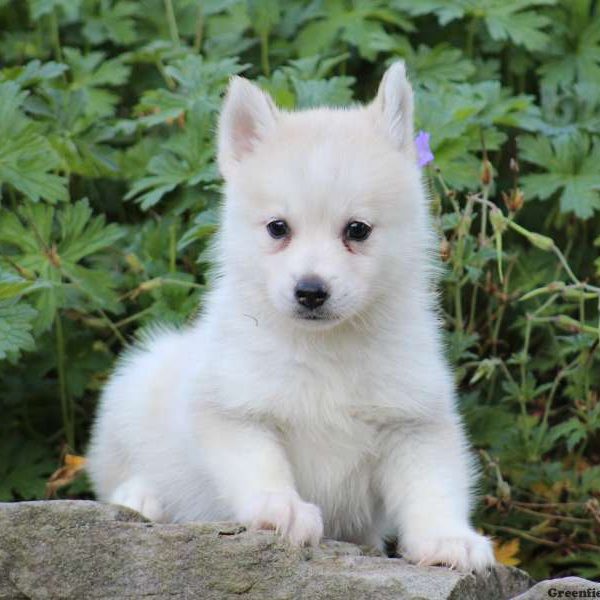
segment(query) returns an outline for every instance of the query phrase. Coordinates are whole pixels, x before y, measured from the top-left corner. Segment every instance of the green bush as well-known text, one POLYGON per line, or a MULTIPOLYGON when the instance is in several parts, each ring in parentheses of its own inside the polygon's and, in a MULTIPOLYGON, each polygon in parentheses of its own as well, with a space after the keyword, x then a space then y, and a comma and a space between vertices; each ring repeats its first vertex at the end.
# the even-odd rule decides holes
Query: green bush
MULTIPOLYGON (((481 460, 482 480, 477 525, 500 540, 521 542, 517 559, 537 577, 562 573, 600 577, 600 419, 599 320, 600 126, 600 15, 596 0, 264 0, 0 0, 0 403, 0 499, 38 498, 64 450, 82 453, 98 393, 118 353, 139 329, 156 320, 183 323, 202 301, 209 259, 205 249, 214 231, 221 183, 214 162, 214 120, 229 76, 240 73, 256 80, 286 108, 369 100, 386 65, 400 56, 406 60, 417 95, 419 129, 430 132, 435 161, 425 169, 444 263, 443 312, 463 410, 481 460)), ((86 495, 85 482, 66 491, 68 495, 86 495)))

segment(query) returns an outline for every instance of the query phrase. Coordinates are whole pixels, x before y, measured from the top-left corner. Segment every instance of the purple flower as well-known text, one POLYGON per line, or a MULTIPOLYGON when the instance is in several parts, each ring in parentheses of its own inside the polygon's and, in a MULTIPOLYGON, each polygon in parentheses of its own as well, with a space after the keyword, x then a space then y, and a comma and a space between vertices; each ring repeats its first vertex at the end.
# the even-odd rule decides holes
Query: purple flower
POLYGON ((434 160, 434 156, 432 152, 429 144, 430 138, 430 134, 424 131, 420 131, 415 139, 415 143, 417 151, 418 166, 423 167, 434 160))

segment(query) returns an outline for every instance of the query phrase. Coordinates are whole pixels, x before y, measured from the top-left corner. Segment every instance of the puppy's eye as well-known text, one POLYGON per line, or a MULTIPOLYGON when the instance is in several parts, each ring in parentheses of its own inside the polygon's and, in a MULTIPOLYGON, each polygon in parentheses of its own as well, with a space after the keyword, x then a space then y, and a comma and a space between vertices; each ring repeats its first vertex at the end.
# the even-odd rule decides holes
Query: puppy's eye
POLYGON ((363 222, 359 221, 351 221, 346 227, 344 232, 344 236, 346 240, 359 242, 363 241, 367 239, 371 233, 372 229, 369 225, 363 222))
POLYGON ((266 225, 267 229, 272 238, 277 239, 281 239, 288 236, 290 232, 290 228, 285 220, 273 220, 266 225))

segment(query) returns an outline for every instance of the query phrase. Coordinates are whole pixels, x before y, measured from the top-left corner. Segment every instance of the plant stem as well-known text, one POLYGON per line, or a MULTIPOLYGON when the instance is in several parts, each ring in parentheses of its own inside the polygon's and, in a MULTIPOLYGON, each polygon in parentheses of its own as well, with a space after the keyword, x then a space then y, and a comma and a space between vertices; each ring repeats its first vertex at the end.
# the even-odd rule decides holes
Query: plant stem
POLYGON ((527 314, 526 317, 526 321, 524 341, 522 352, 522 360, 520 364, 521 378, 521 387, 522 393, 525 389, 526 373, 526 367, 525 362, 527 358, 529 352, 529 348, 531 335, 532 324, 531 315, 527 314))
MULTIPOLYGON (((487 237, 486 237, 488 209, 487 203, 489 196, 489 185, 485 185, 483 188, 483 199, 484 201, 481 205, 481 221, 479 239, 479 247, 482 248, 487 244, 487 237)), ((474 283, 471 298, 471 304, 468 329, 471 333, 475 327, 475 317, 479 287, 480 286, 474 283)))
POLYGON ((490 524, 486 522, 485 526, 494 529, 492 530, 502 531, 522 538, 526 540, 537 544, 556 548, 561 547, 560 543, 548 540, 534 536, 524 531, 515 528, 490 524))
POLYGON ((267 31, 261 33, 260 39, 261 51, 261 63, 263 74, 267 77, 271 76, 270 75, 269 50, 269 36, 267 31))
POLYGON ((17 212, 18 203, 16 195, 14 189, 10 186, 7 187, 8 191, 11 208, 13 212, 17 212))
POLYGON ((563 254, 555 244, 552 249, 556 255, 559 259, 568 276, 570 277, 575 284, 579 284, 580 282, 574 274, 567 261, 563 254))
POLYGON ((455 318, 455 326, 458 331, 464 330, 464 323, 462 301, 462 288, 465 283, 461 277, 465 269, 463 264, 465 244, 465 236, 469 233, 474 202, 474 197, 470 194, 467 198, 467 202, 463 214, 458 206, 457 208, 460 218, 457 230, 457 237, 456 248, 454 256, 454 272, 457 279, 454 290, 455 318))
POLYGON ((598 335, 598 339, 600 342, 600 295, 599 293, 598 300, 598 324, 597 329, 598 335))
MULTIPOLYGON (((559 371, 553 383, 553 385, 547 400, 542 419, 541 435, 545 432, 547 428, 553 402, 555 396, 560 383, 568 373, 577 368, 579 359, 577 358, 564 368, 559 371)), ((541 436, 538 442, 538 449, 541 443, 541 436)))
POLYGON ((57 366, 59 381, 59 387, 63 425, 67 444, 73 451, 75 447, 74 427, 73 418, 74 412, 71 398, 68 393, 66 378, 65 363, 65 350, 64 335, 60 313, 57 312, 55 320, 56 343, 57 357, 57 366))
MULTIPOLYGON (((497 352, 497 346, 501 327, 506 310, 507 304, 503 302, 499 307, 492 335, 492 344, 495 355, 497 352)), ((504 279, 503 286, 503 291, 506 296, 508 295, 508 288, 513 269, 517 263, 517 259, 515 256, 508 265, 504 279)))
POLYGON ((203 9, 202 2, 198 2, 197 15, 195 33, 194 39, 193 48, 195 52, 199 53, 202 47, 203 36, 204 26, 204 14, 203 9))
POLYGON ((455 329, 458 331, 463 331, 464 327, 462 312, 462 289, 460 283, 457 282, 454 287, 455 319, 455 329))
POLYGON ((176 226, 174 223, 169 226, 169 272, 174 273, 176 269, 176 226))
POLYGON ((180 45, 180 39, 176 20, 175 13, 173 7, 172 0, 164 0, 165 11, 170 33, 171 39, 174 44, 178 46, 180 45))
POLYGON ((102 309, 98 309, 98 313, 102 316, 101 317, 115 336, 124 347, 130 346, 129 344, 123 336, 116 325, 114 324, 108 316, 102 309))
POLYGON ((466 55, 470 58, 473 58, 474 48, 474 38, 477 25, 477 18, 473 17, 467 26, 467 31, 465 51, 466 55))
POLYGON ((50 34, 52 45, 54 49, 55 58, 58 62, 62 62, 63 60, 62 50, 60 42, 60 35, 59 30, 58 19, 56 9, 54 9, 49 16, 50 30, 50 34))
POLYGON ((193 282, 161 277, 157 277, 146 281, 145 281, 140 284, 134 289, 127 292, 121 296, 120 300, 127 298, 136 298, 139 294, 167 285, 173 285, 181 287, 199 289, 204 289, 205 285, 193 282))
POLYGON ((593 523, 593 519, 589 518, 567 516, 567 515, 548 514, 548 513, 537 511, 515 505, 512 506, 520 512, 536 517, 544 519, 557 520, 570 522, 577 523, 593 523))
POLYGON ((157 59, 156 64, 155 62, 157 68, 164 80, 170 90, 176 90, 177 85, 171 76, 167 73, 165 68, 160 59, 157 59))
POLYGON ((146 308, 115 323, 115 327, 119 328, 124 326, 139 319, 148 314, 152 312, 153 308, 151 305, 150 307, 146 308))

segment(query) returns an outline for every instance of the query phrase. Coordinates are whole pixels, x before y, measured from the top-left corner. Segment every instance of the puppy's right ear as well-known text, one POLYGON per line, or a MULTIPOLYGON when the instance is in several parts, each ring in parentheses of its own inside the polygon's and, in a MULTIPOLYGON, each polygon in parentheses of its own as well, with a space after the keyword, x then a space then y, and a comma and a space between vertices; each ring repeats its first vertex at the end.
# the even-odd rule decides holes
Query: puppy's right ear
POLYGON ((269 96, 248 80, 235 75, 230 81, 229 86, 219 118, 218 133, 218 163, 222 176, 227 177, 241 160, 253 151, 257 144, 264 140, 275 127, 278 116, 278 112, 273 102, 269 96))

